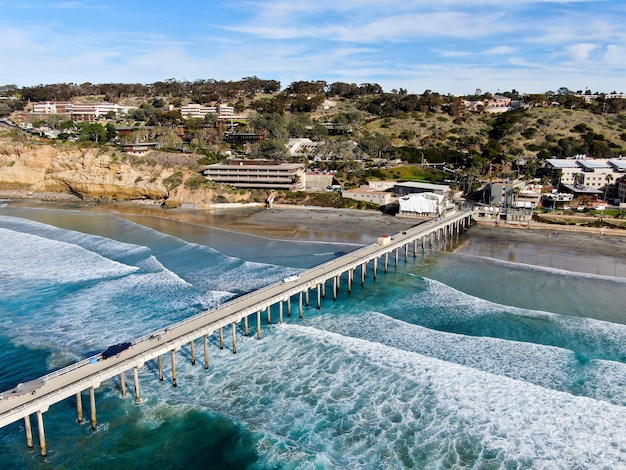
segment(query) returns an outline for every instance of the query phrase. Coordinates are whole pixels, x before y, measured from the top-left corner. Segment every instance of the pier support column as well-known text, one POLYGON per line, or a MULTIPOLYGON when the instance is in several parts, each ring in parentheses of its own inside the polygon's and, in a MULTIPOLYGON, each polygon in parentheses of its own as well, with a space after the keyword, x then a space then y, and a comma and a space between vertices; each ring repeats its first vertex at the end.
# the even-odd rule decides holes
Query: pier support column
POLYGON ((257 316, 257 339, 260 340, 261 338, 261 312, 259 311, 258 310, 256 314, 257 316))
POLYGON ((425 237, 421 237, 421 249, 423 253, 425 250, 425 237))
POLYGON ((322 298, 325 298, 326 296, 326 281, 325 281, 321 284, 322 290, 322 298))
POLYGON ((333 300, 336 300, 337 298, 337 279, 335 275, 333 278, 333 300))
POLYGON ((283 322, 283 300, 279 301, 279 323, 282 324, 283 322))
POLYGON ((376 280, 377 276, 377 269, 378 259, 376 258, 374 258, 373 263, 373 279, 376 280))
POLYGON ((395 265, 396 269, 398 267, 399 257, 399 248, 396 248, 395 251, 395 265))
POLYGON ((37 411, 38 433, 39 434, 40 450, 41 456, 44 457, 47 455, 47 451, 45 439, 45 433, 43 419, 43 414, 41 411, 37 411))
POLYGON ((204 359, 204 364, 205 370, 209 370, 209 364, 208 343, 208 336, 204 334, 203 339, 204 359))
POLYGON ((337 287, 339 291, 341 287, 341 274, 340 274, 338 275, 337 276, 337 287))
MULTIPOLYGON (((82 394, 80 391, 76 393, 76 401, 77 417, 77 421, 78 423, 82 423, 83 419, 83 411, 82 398, 82 394)), ((30 419, 29 421, 29 426, 30 424, 30 419)))
POLYGON ((234 321, 232 324, 232 348, 233 354, 236 354, 237 352, 236 333, 236 324, 234 321))
MULTIPOLYGON (((141 401, 138 374, 138 368, 134 366, 133 371, 134 388, 135 398, 135 405, 139 405, 141 401)), ((161 356, 159 356, 160 360, 161 356)))
POLYGON ((195 340, 191 340, 190 344, 191 362, 192 365, 195 365, 196 361, 195 352, 195 340))
POLYGON ((158 357, 158 366, 159 380, 162 381, 164 380, 163 370, 162 357, 160 354, 158 357))
POLYGON ((172 383, 174 387, 177 387, 176 365, 175 358, 175 350, 171 350, 170 353, 171 357, 172 375, 172 383))
POLYGON ((28 448, 33 448, 34 446, 32 434, 32 430, 30 418, 30 415, 26 415, 24 418, 24 422, 25 430, 27 445, 28 448))
POLYGON ((291 295, 287 300, 287 316, 290 317, 291 315, 291 295))
POLYGON ((417 255, 417 240, 418 239, 414 240, 413 249, 413 256, 416 257, 417 255))
POLYGON ((249 335, 249 330, 248 315, 245 315, 243 321, 244 319, 244 336, 248 337, 249 335))
POLYGON ((302 320, 303 316, 303 294, 301 291, 299 294, 299 316, 302 320))
POLYGON ((389 272, 388 271, 388 267, 389 253, 385 253, 384 270, 385 273, 389 272))
POLYGON ((91 423, 91 426, 92 430, 96 430, 97 426, 96 404, 95 397, 95 390, 93 386, 89 388, 90 400, 91 423))
POLYGON ((317 287, 317 309, 321 309, 321 284, 318 284, 317 287))
POLYGON ((364 286, 366 273, 366 263, 362 263, 361 266, 361 285, 364 286))
POLYGON ((267 323, 270 324, 271 324, 271 304, 267 309, 267 323))
POLYGON ((404 249, 404 258, 405 264, 408 260, 408 253, 409 245, 407 244, 405 244, 404 249))
POLYGON ((351 292, 353 282, 354 272, 354 268, 353 270, 352 268, 348 270, 348 274, 347 286, 348 294, 352 293, 351 292))
POLYGON ((120 373, 120 378, 121 394, 122 398, 125 398, 127 394, 126 390, 125 373, 123 372, 120 373))
MULTIPOLYGON (((220 350, 223 350, 224 348, 223 328, 224 327, 220 327, 219 330, 219 344, 220 350)), ((260 315, 260 312, 259 313, 260 315)))
POLYGON ((309 297, 309 288, 307 285, 305 292, 305 306, 308 307, 310 306, 309 297))

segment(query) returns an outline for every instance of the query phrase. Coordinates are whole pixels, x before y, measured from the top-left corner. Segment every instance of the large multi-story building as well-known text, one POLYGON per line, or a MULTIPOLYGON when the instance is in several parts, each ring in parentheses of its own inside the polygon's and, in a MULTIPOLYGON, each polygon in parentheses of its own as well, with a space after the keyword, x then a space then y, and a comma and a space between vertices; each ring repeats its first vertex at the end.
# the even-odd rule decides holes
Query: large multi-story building
POLYGON ((216 182, 229 184, 237 188, 278 189, 296 191, 304 190, 306 186, 306 174, 303 164, 295 163, 287 163, 265 160, 244 160, 230 159, 222 163, 210 165, 203 172, 208 179, 216 182))
POLYGON ((185 119, 190 118, 198 118, 203 119, 208 114, 216 114, 220 117, 234 117, 234 107, 223 104, 216 106, 205 106, 198 104, 192 103, 185 106, 182 106, 180 110, 181 114, 185 119))
POLYGON ((602 190, 613 184, 616 179, 626 173, 626 158, 621 157, 613 159, 589 159, 584 156, 579 156, 575 158, 565 159, 550 159, 546 160, 546 166, 549 176, 555 185, 560 185, 574 189, 576 187, 602 190))
POLYGON ((134 107, 122 106, 115 104, 106 102, 98 103, 83 103, 61 102, 52 102, 48 101, 33 104, 32 114, 48 115, 51 114, 68 115, 74 121, 94 121, 113 113, 114 116, 122 116, 128 113, 134 107))

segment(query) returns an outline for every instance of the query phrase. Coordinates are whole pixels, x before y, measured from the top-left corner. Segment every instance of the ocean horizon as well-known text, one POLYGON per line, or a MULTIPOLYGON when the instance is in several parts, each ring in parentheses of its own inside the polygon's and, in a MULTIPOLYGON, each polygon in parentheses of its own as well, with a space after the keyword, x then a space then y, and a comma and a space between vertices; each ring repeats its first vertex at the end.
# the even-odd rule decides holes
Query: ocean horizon
MULTIPOLYGON (((40 457, 34 425, 35 448, 27 449, 22 421, 0 429, 0 468, 186 468, 279 469, 476 468, 609 469, 626 468, 626 317, 626 277, 620 267, 610 273, 611 254, 566 256, 567 245, 562 248, 565 264, 530 259, 528 253, 557 257, 557 252, 544 254, 539 237, 520 253, 494 239, 491 252, 454 248, 486 235, 473 228, 445 249, 426 250, 373 279, 371 274, 349 294, 343 281, 336 302, 327 294, 320 309, 306 308, 302 320, 296 312, 282 324, 263 322, 261 341, 237 331, 237 355, 231 353, 230 335, 225 335, 225 348, 220 350, 216 333, 210 339, 210 370, 199 360, 192 366, 189 348, 177 351, 178 386, 159 379, 156 364, 147 363, 139 372, 143 403, 135 406, 132 394, 122 399, 118 380, 105 381, 96 391, 99 424, 93 432, 88 419, 77 424, 74 399, 63 400, 44 414, 48 456, 40 457)), ((358 248, 360 244, 310 240, 280 240, 152 217, 129 217, 68 207, 27 207, 7 201, 0 213, 0 392, 104 350, 110 345, 136 338, 358 248)))

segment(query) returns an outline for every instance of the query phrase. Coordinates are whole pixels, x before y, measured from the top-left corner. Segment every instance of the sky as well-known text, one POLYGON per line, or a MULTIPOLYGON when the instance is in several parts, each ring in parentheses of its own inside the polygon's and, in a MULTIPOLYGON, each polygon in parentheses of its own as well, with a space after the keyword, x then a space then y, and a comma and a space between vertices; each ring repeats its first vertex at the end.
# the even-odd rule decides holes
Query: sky
POLYGON ((228 0, 74 1, 0 0, 0 85, 14 84, 20 87, 59 83, 152 83, 165 80, 193 81, 202 79, 235 80, 251 76, 280 81, 283 89, 298 80, 380 84, 386 92, 402 88, 411 93, 422 93, 428 89, 442 94, 465 95, 480 91, 495 93, 516 90, 522 93, 540 93, 565 87, 573 91, 626 92, 626 3, 622 0, 540 0, 228 0))

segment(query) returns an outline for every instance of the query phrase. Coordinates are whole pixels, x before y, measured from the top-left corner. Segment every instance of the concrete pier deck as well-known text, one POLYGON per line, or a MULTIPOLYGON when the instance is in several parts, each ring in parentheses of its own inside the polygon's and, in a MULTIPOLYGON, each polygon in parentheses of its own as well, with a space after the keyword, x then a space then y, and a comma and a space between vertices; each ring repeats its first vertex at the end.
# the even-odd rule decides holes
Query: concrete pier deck
POLYGON ((87 389, 99 387, 101 383, 130 370, 141 367, 148 361, 177 350, 201 337, 210 335, 221 328, 234 324, 247 317, 312 288, 318 288, 327 281, 348 271, 366 266, 368 262, 395 251, 396 260, 401 249, 408 250, 408 245, 412 243, 417 247, 417 241, 433 235, 458 233, 469 226, 471 219, 471 211, 454 211, 436 220, 418 225, 404 232, 391 236, 388 244, 374 244, 366 246, 323 264, 302 272, 297 279, 286 282, 278 282, 232 300, 216 308, 202 312, 185 320, 131 341, 131 346, 111 357, 104 359, 101 354, 86 359, 27 383, 20 388, 3 392, 0 399, 0 428, 36 413, 45 413, 51 405, 87 389))

